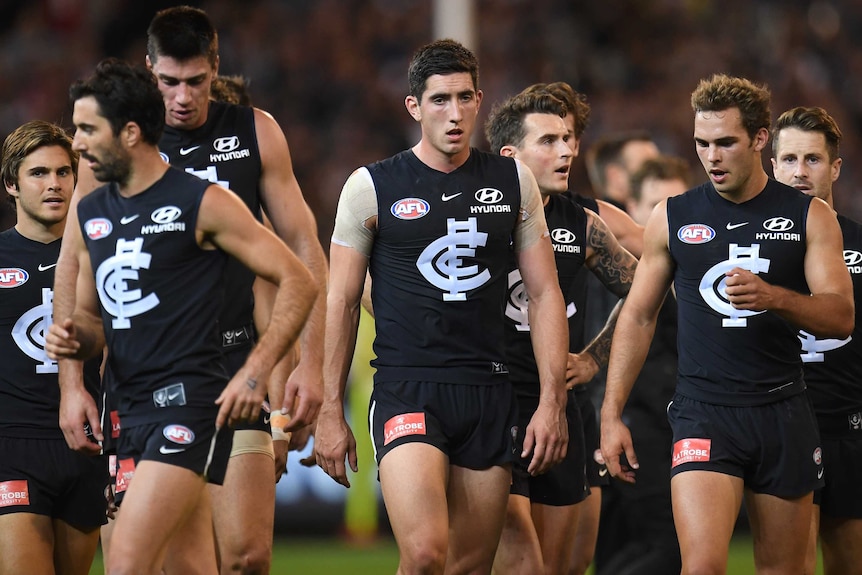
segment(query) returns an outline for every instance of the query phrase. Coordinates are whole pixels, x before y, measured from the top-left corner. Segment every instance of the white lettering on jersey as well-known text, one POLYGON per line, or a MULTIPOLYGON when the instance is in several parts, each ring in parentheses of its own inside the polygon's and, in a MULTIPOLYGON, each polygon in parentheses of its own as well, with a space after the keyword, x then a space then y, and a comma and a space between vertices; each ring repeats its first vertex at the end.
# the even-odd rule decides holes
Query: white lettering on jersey
POLYGON ((804 363, 817 363, 825 361, 824 353, 830 351, 840 348, 847 344, 852 340, 852 336, 842 340, 836 339, 818 339, 813 335, 801 329, 798 334, 801 344, 803 353, 799 355, 804 363))
POLYGON ((420 255, 416 264, 425 279, 435 286, 447 292, 443 294, 443 301, 466 301, 466 291, 480 287, 492 277, 487 269, 480 272, 477 265, 463 266, 463 257, 475 257, 475 248, 485 246, 488 234, 483 232, 477 232, 477 218, 469 218, 464 221, 458 221, 453 218, 447 218, 447 235, 436 240, 427 246, 420 255))
MULTIPOLYGON (((507 300, 505 311, 505 315, 517 324, 515 326, 517 331, 530 331, 528 308, 529 310, 529 302, 519 269, 516 269, 509 272, 508 277, 508 284, 509 296, 507 300)), ((571 318, 578 311, 574 302, 570 302, 567 306, 566 310, 567 318, 571 318)))
POLYGON ((136 316, 151 310, 159 304, 159 299, 154 292, 143 298, 140 289, 129 289, 128 282, 139 279, 138 269, 148 269, 152 256, 142 251, 143 237, 130 241, 119 239, 116 246, 116 255, 105 260, 96 270, 96 285, 101 304, 108 313, 116 318, 112 322, 113 329, 129 329, 131 326, 128 318, 136 316))
POLYGON ((748 322, 745 318, 762 313, 766 310, 756 311, 735 309, 730 303, 726 293, 726 273, 737 266, 756 274, 769 272, 770 260, 759 256, 760 244, 753 244, 749 247, 741 247, 731 242, 729 246, 729 258, 716 264, 705 273, 699 285, 699 291, 704 301, 715 311, 728 317, 722 320, 722 327, 746 327, 748 322))
POLYGON ((203 180, 211 182, 226 188, 230 189, 229 181, 219 180, 217 172, 217 166, 211 165, 202 170, 196 170, 190 167, 185 168, 185 171, 203 180))
POLYGON ((42 288, 42 302, 24 313, 16 322, 12 330, 12 338, 21 351, 37 362, 35 369, 36 374, 47 374, 58 373, 57 362, 50 359, 45 352, 45 336, 52 322, 52 312, 53 292, 51 288, 42 288))

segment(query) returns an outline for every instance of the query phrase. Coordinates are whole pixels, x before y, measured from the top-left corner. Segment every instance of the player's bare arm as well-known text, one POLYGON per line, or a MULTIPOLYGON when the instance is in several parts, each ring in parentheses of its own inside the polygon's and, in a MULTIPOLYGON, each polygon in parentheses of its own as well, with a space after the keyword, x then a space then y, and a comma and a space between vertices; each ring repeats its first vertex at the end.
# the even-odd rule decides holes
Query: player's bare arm
POLYGON ((844 338, 850 335, 854 326, 854 309, 852 282, 843 259, 843 236, 833 211, 825 202, 817 198, 812 198, 807 221, 807 246, 804 265, 806 280, 812 295, 804 294, 769 284, 749 271, 738 268, 731 270, 726 281, 728 298, 737 309, 772 311, 799 328, 819 337, 844 338))
POLYGON ((596 200, 598 204, 600 215, 620 244, 638 259, 641 255, 643 250, 644 240, 643 238, 644 230, 643 226, 634 221, 627 213, 616 206, 603 200, 596 200))
POLYGON ((327 315, 324 372, 324 402, 319 415, 315 435, 314 451, 318 465, 338 483, 350 488, 345 465, 345 459, 354 472, 358 471, 355 438, 346 421, 343 408, 348 371, 355 346, 360 313, 360 301, 363 291, 368 263, 366 256, 353 248, 332 243, 330 250, 331 271, 329 292, 327 298, 327 315))
POLYGON ((266 379, 269 373, 296 340, 317 295, 317 290, 307 269, 292 251, 271 232, 255 221, 251 213, 237 196, 218 186, 212 185, 205 192, 199 210, 196 233, 199 245, 205 249, 219 248, 236 258, 257 275, 277 286, 272 313, 266 332, 252 351, 244 365, 231 380, 217 401, 221 408, 216 422, 218 426, 243 420, 250 421, 257 416, 266 392, 266 379))
POLYGON ((639 262, 630 291, 620 312, 612 342, 606 387, 601 413, 601 450, 609 471, 612 475, 630 483, 634 483, 637 460, 628 428, 622 422, 622 412, 638 374, 644 363, 655 329, 658 314, 673 277, 674 265, 668 250, 668 232, 666 212, 666 202, 662 201, 653 212, 646 226, 644 238, 644 252, 639 262), (624 452, 632 468, 621 468, 620 457, 624 452))
POLYGON ((261 199, 264 209, 271 220, 276 233, 297 255, 310 271, 319 294, 301 336, 301 353, 300 362, 289 378, 285 387, 284 408, 293 416, 288 430, 295 430, 314 421, 322 401, 322 380, 323 338, 326 310, 327 269, 325 255, 318 239, 315 219, 305 201, 293 171, 288 144, 284 134, 270 114, 255 108, 255 121, 262 166, 261 189, 261 199))
MULTIPOLYGON (((586 265, 610 292, 622 299, 628 295, 637 265, 635 257, 622 246, 606 224, 603 219, 587 210, 588 221, 587 226, 587 242, 586 265)), ((602 329, 580 354, 569 354, 567 374, 567 383, 570 388, 575 385, 586 383, 594 377, 598 370, 607 366, 613 333, 622 304, 621 300, 612 311, 602 329)))

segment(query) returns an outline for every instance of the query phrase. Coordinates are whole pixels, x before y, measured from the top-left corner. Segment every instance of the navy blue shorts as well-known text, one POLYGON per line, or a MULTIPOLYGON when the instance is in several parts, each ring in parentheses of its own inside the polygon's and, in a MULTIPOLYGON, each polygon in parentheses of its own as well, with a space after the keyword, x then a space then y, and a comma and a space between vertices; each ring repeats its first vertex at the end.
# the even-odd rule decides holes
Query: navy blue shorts
POLYGON ((510 383, 482 386, 429 382, 406 381, 375 384, 370 401, 369 422, 377 463, 390 451, 403 443, 421 442, 433 445, 448 456, 450 464, 477 470, 513 463, 513 444, 517 411, 510 383))
POLYGON ((586 478, 586 468, 583 435, 583 425, 579 408, 575 401, 575 392, 569 391, 567 399, 566 412, 569 440, 566 458, 546 472, 537 476, 531 476, 527 471, 532 455, 525 458, 520 458, 527 426, 538 405, 538 397, 521 397, 517 399, 519 409, 517 434, 515 438, 515 449, 516 459, 512 471, 513 478, 510 493, 527 497, 531 502, 551 506, 565 506, 577 504, 585 499, 590 493, 586 478))
POLYGON ((109 481, 106 459, 102 456, 88 456, 71 450, 63 439, 34 439, 14 437, 0 437, 0 515, 15 513, 31 513, 46 516, 63 521, 76 528, 87 531, 97 528, 106 523, 107 500, 104 493, 109 481))
POLYGON ((862 437, 828 438, 823 437, 822 442, 825 485, 814 493, 814 503, 820 506, 821 515, 836 518, 862 518, 862 437))
POLYGON ((199 409, 167 408, 159 413, 162 417, 160 421, 132 427, 125 427, 120 435, 117 448, 116 491, 117 502, 121 500, 134 474, 135 467, 143 460, 157 461, 185 468, 205 477, 208 482, 219 485, 223 483, 232 445, 233 429, 224 426, 216 435, 215 422, 217 410, 212 410, 210 415, 199 409))
POLYGON ((801 497, 823 485, 823 459, 816 419, 807 397, 804 393, 773 403, 755 406, 727 406, 705 403, 676 394, 668 409, 668 419, 673 430, 672 476, 688 470, 704 470, 717 472, 742 478, 746 487, 757 493, 763 493, 785 498, 801 497))

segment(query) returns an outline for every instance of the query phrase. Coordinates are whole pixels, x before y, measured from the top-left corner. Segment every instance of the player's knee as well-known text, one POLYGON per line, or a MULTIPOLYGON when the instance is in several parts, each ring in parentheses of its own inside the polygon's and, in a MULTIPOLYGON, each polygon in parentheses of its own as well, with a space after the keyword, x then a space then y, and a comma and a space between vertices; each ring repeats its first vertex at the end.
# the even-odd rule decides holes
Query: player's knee
POLYGON ((230 561, 223 561, 222 575, 266 575, 270 573, 271 557, 271 549, 265 546, 256 546, 234 556, 230 561))
POLYGON ((420 545, 406 552, 401 552, 401 559, 399 567, 399 573, 420 575, 443 574, 446 558, 446 550, 430 545, 420 545))
POLYGON ((593 559, 593 553, 590 549, 588 553, 583 551, 574 553, 568 571, 568 575, 584 575, 587 571, 591 564, 593 559))

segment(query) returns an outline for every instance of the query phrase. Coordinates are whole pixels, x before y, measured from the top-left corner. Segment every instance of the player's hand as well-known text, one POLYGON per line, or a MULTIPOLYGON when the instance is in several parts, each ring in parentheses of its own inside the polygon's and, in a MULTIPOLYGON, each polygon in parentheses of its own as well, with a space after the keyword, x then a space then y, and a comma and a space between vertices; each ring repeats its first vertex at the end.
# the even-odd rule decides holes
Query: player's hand
POLYGON ((583 385, 591 381, 599 370, 599 366, 594 357, 590 354, 585 352, 578 354, 568 353, 566 376, 566 385, 567 389, 571 389, 577 385, 583 385))
POLYGON ((99 442, 104 440, 102 432, 99 411, 93 398, 83 385, 82 364, 78 361, 66 361, 62 367, 62 376, 65 381, 60 387, 61 392, 59 416, 59 423, 65 439, 70 449, 89 455, 98 455, 101 451, 101 445, 89 437, 86 431, 89 429, 93 438, 99 442))
POLYGON ((243 366, 229 382, 223 391, 215 402, 220 407, 217 417, 216 426, 219 430, 226 424, 232 426, 238 423, 253 423, 258 417, 263 404, 266 391, 266 377, 256 377, 248 367, 243 366))
POLYGON ((533 454, 527 471, 533 476, 542 474, 561 461, 566 456, 568 440, 568 428, 565 413, 565 402, 560 406, 555 402, 547 401, 540 399, 538 407, 527 427, 521 457, 526 458, 533 454))
POLYGON ((736 267, 726 273, 725 286, 725 292, 729 301, 735 309, 757 311, 767 310, 773 308, 772 286, 751 271, 736 267))
POLYGON ((317 463, 325 472, 337 482, 349 488, 350 484, 347 475, 345 464, 346 459, 352 472, 358 471, 355 437, 345 420, 343 414, 327 410, 321 410, 315 431, 314 452, 317 463))
POLYGON ((80 343, 77 339, 77 335, 74 323, 71 318, 67 318, 59 323, 52 323, 45 337, 45 350, 49 358, 55 360, 75 358, 80 348, 80 343))
POLYGON ((626 425, 618 418, 610 418, 603 415, 601 426, 601 453, 610 475, 628 483, 636 483, 635 472, 639 467, 630 432, 626 425), (622 460, 623 454, 628 463, 622 460))
POLYGON ((289 441, 286 439, 273 440, 274 459, 275 467, 275 480, 277 484, 285 472, 288 459, 288 448, 289 441))
POLYGON ((323 395, 322 374, 318 371, 308 367, 308 362, 300 361, 290 375, 285 385, 283 411, 291 416, 290 424, 285 427, 285 431, 293 432, 313 423, 317 417, 323 401, 323 395))

